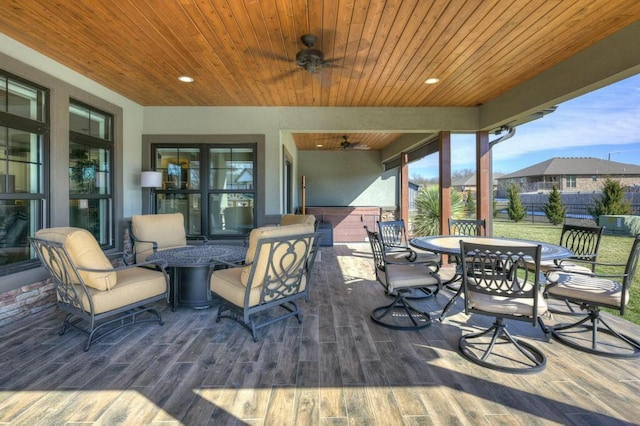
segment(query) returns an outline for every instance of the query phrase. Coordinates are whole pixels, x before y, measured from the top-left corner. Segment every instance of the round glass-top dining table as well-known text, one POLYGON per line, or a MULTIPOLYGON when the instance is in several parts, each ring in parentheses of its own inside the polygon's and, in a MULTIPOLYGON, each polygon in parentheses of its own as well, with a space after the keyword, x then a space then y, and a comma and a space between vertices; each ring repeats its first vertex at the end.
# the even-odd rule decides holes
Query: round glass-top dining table
POLYGON ((530 240, 499 237, 467 236, 446 236, 438 235, 436 236, 416 237, 412 239, 409 244, 417 248, 438 253, 456 256, 460 256, 460 240, 467 242, 492 245, 497 246, 532 246, 541 245, 541 260, 554 260, 567 258, 572 256, 573 252, 565 247, 555 244, 530 240))

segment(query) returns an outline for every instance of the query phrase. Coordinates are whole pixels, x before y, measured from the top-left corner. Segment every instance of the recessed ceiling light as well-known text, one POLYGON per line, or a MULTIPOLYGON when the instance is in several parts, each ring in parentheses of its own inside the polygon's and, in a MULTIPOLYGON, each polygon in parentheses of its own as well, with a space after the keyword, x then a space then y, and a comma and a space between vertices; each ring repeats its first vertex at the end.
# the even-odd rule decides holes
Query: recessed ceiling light
POLYGON ((317 143, 316 147, 320 148, 324 146, 322 144, 318 144, 317 143))
POLYGON ((186 76, 181 76, 177 78, 179 81, 189 83, 194 82, 194 79, 192 77, 186 76))
POLYGON ((428 84, 435 84, 439 82, 440 81, 439 78, 432 77, 425 80, 425 83, 428 84))

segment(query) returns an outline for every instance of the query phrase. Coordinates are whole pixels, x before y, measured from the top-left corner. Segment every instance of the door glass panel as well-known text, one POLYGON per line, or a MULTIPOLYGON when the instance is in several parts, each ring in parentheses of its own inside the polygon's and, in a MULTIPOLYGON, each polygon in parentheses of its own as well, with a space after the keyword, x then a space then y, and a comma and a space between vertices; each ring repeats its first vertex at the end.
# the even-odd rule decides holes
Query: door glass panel
POLYGON ((210 148, 209 173, 209 185, 211 189, 218 190, 240 190, 253 189, 254 173, 254 151, 250 148, 210 148))
POLYGON ((201 235, 201 195, 198 193, 183 194, 185 193, 157 193, 157 211, 159 214, 170 213, 183 213, 185 224, 185 233, 195 235, 201 235))
POLYGON ((195 190, 200 189, 200 163, 199 159, 200 153, 200 148, 159 148, 156 152, 157 157, 156 170, 163 172, 163 189, 168 190, 195 190))
POLYGON ((210 194, 209 199, 209 210, 211 215, 210 226, 210 234, 238 234, 243 235, 248 234, 254 226, 254 206, 253 193, 225 193, 223 194, 210 194))

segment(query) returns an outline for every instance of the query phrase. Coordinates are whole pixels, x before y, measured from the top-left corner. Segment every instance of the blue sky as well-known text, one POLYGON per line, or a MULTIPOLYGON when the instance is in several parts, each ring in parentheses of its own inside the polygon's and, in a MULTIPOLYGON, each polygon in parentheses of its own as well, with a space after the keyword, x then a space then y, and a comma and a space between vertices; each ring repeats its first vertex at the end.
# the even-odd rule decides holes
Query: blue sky
MULTIPOLYGON (((493 173, 510 173, 554 157, 591 157, 631 164, 640 165, 640 74, 560 104, 555 112, 542 118, 517 127, 515 136, 493 147, 493 173)), ((475 135, 453 134, 452 139, 452 172, 463 169, 475 169, 475 135)), ((411 177, 419 175, 426 178, 432 178, 438 175, 438 158, 436 154, 424 158, 409 165, 409 173, 411 177)), ((494 135, 490 135, 490 141, 498 137, 494 135)))

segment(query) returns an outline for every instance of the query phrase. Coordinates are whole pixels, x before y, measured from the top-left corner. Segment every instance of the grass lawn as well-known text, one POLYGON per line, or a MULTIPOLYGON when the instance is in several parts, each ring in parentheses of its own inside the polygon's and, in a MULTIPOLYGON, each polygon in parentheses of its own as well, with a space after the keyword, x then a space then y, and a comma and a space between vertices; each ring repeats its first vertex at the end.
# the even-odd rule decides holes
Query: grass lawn
MULTIPOLYGON (((493 235, 497 237, 503 237, 527 239, 559 244, 562 225, 554 226, 550 224, 523 222, 517 223, 495 219, 493 226, 493 235)), ((619 263, 626 264, 633 241, 633 236, 603 235, 600 246, 598 262, 609 263, 619 263)), ((625 312, 624 318, 640 325, 640 274, 636 274, 630 289, 630 299, 625 312)), ((600 268, 595 272, 608 273, 622 273, 624 268, 600 268)))

